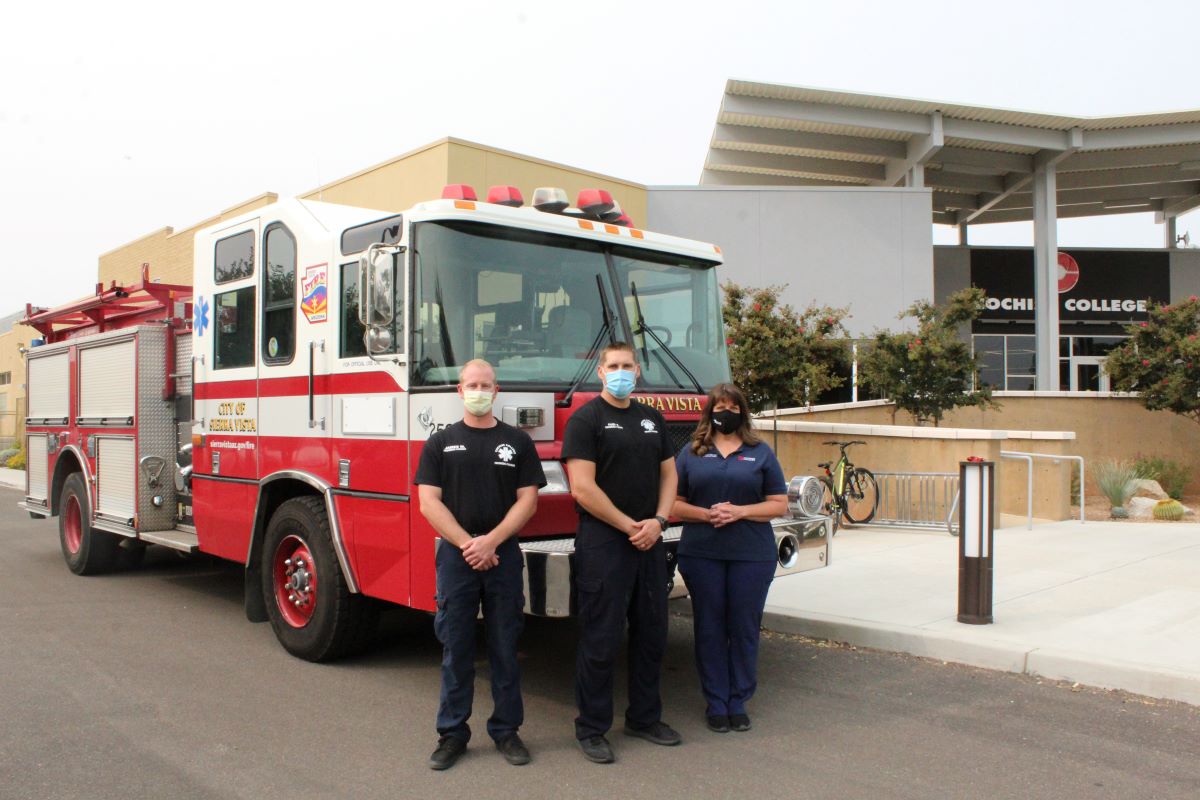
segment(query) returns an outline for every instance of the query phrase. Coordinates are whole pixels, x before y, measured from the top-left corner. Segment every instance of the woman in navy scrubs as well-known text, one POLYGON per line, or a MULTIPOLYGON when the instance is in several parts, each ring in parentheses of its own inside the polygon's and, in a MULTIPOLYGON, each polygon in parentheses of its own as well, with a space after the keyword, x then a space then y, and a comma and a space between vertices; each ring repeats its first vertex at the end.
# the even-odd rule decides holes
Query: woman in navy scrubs
POLYGON ((692 440, 677 456, 678 494, 671 513, 685 522, 678 552, 678 565, 692 598, 696 662, 706 705, 706 725, 715 732, 746 731, 752 726, 745 707, 756 688, 757 653, 763 608, 776 565, 776 548, 770 520, 786 513, 787 488, 781 468, 772 450, 752 431, 748 404, 739 387, 724 382, 711 390, 692 440))

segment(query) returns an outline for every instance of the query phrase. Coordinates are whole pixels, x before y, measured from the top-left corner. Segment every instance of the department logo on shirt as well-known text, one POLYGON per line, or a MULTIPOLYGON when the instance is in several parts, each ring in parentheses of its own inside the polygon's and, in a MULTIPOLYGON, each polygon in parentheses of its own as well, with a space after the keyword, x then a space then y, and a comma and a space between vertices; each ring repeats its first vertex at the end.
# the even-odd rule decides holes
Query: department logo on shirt
POLYGON ((640 422, 642 427, 646 433, 656 433, 656 425, 652 420, 644 419, 640 422))
POLYGON ((738 456, 737 460, 742 461, 756 462, 756 457, 742 456, 738 456))
POLYGON ((623 427, 619 424, 614 422, 610 422, 605 425, 605 429, 616 429, 623 430, 623 427))
POLYGON ((515 457, 516 453, 515 449, 509 444, 502 444, 496 447, 495 452, 500 461, 494 463, 498 465, 509 466, 515 466, 512 462, 515 457))

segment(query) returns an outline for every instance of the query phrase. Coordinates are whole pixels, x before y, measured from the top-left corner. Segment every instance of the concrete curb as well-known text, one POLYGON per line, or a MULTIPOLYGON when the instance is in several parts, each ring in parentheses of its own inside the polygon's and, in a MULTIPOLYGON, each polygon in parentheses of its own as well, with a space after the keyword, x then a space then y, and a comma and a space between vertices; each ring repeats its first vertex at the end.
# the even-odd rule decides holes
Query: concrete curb
POLYGON ((1200 705, 1200 675, 1131 662, 1107 660, 1079 653, 1048 648, 1027 648, 1007 642, 983 638, 973 642, 938 632, 812 613, 801 616, 786 615, 768 606, 763 619, 763 627, 767 630, 850 644, 974 666, 1072 682, 1200 705))

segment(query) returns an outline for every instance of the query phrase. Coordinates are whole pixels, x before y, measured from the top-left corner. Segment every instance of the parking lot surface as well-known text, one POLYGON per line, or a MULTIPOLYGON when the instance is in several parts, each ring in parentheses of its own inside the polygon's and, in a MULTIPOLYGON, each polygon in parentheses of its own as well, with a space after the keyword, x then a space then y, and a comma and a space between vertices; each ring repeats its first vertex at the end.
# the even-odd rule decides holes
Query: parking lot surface
POLYGON ((665 718, 685 736, 682 747, 668 749, 613 733, 617 765, 585 763, 572 738, 574 628, 573 623, 530 618, 522 647, 527 720, 522 733, 535 757, 528 767, 507 766, 481 731, 490 707, 485 659, 479 662, 474 739, 466 756, 451 771, 435 774, 424 765, 434 745, 440 654, 428 616, 396 610, 386 615, 379 639, 369 654, 337 664, 314 665, 291 658, 278 646, 268 626, 247 623, 241 610, 242 577, 235 564, 154 550, 139 570, 83 579, 69 574, 58 551, 57 520, 34 521, 15 509, 18 492, 0 489, 0 800, 35 798, 198 798, 692 798, 1195 798, 1200 795, 1200 708, 882 652, 841 647, 774 633, 764 637, 752 732, 717 734, 706 731, 691 654, 690 619, 675 616, 665 666, 665 718))

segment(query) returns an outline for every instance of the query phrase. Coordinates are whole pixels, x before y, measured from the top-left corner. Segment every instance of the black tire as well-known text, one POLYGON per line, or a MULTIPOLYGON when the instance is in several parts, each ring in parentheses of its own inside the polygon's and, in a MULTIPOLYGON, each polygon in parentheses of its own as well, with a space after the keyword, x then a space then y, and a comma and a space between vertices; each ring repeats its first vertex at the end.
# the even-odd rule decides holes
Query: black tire
POLYGON ((833 496, 832 479, 828 476, 818 476, 823 488, 822 512, 831 518, 832 532, 835 536, 840 528, 841 511, 833 509, 833 496))
POLYGON ((92 529, 90 520, 91 516, 90 499, 82 474, 77 472, 66 477, 60 497, 59 514, 60 545, 67 567, 76 575, 93 575, 111 571, 117 559, 120 539, 117 535, 92 529))
POLYGON ((370 641, 378 619, 378 607, 362 596, 350 592, 336 556, 324 504, 318 497, 306 496, 285 501, 273 515, 266 529, 261 556, 262 591, 271 625, 278 640, 287 651, 298 658, 315 662, 329 661, 360 651, 370 641), (283 582, 284 576, 292 583, 292 577, 276 571, 277 560, 289 553, 299 554, 305 566, 295 574, 294 587, 283 582), (302 602, 293 608, 286 596, 289 592, 302 602), (310 580, 310 568, 315 572, 315 580, 310 580))
POLYGON ((872 473, 864 468, 855 468, 849 475, 847 481, 845 517, 851 524, 868 524, 874 517, 878 508, 879 495, 877 483, 872 473))

